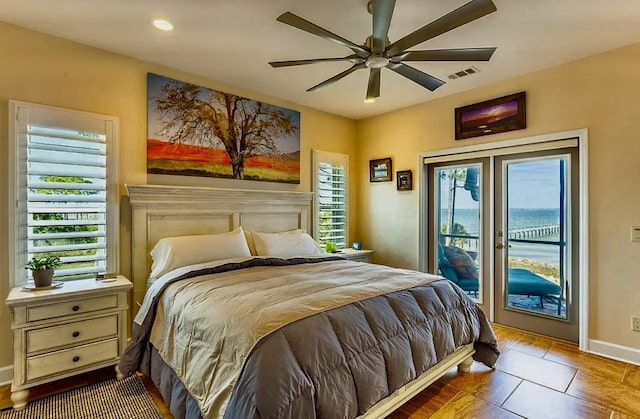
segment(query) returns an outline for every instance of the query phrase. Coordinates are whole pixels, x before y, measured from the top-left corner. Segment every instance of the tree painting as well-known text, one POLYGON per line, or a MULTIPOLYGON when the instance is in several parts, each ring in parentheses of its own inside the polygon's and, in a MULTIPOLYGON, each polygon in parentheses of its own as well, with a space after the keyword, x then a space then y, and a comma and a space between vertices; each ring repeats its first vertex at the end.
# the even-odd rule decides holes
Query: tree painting
POLYGON ((299 112, 149 73, 148 78, 148 112, 147 173, 214 177, 294 183, 300 183, 300 116, 299 112))

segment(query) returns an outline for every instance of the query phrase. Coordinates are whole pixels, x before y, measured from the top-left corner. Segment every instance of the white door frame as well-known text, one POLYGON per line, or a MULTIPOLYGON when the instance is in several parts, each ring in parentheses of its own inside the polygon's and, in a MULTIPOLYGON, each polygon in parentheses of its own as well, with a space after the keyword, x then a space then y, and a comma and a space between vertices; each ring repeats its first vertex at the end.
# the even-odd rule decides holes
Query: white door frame
MULTIPOLYGON (((420 189, 419 204, 419 270, 426 272, 427 268, 427 255, 430 250, 428 245, 427 234, 428 199, 430 191, 425 168, 427 163, 442 161, 454 161, 495 154, 495 150, 502 149, 517 148, 518 152, 560 148, 565 145, 567 139, 577 139, 579 155, 579 226, 580 236, 578 253, 580 272, 578 279, 580 284, 579 301, 579 348, 583 351, 588 351, 589 310, 589 255, 588 192, 588 129, 575 130, 475 145, 443 149, 420 153, 419 157, 418 172, 420 189)), ((491 296, 489 319, 493 322, 494 314, 493 296, 491 296)), ((494 245, 494 237, 490 235, 490 247, 494 245)), ((491 269, 489 281, 493 283, 493 269, 491 269)), ((492 213, 494 204, 491 199, 490 203, 492 213)))

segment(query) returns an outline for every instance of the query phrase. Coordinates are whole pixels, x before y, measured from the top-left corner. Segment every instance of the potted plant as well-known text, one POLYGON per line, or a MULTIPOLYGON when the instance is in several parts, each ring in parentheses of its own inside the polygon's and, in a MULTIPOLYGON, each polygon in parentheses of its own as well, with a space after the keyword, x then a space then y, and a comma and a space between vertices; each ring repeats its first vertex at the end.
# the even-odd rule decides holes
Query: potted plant
POLYGON ((49 255, 51 256, 35 256, 29 261, 25 267, 25 269, 29 269, 32 271, 35 287, 39 288, 51 286, 54 273, 54 268, 62 264, 59 257, 49 255))

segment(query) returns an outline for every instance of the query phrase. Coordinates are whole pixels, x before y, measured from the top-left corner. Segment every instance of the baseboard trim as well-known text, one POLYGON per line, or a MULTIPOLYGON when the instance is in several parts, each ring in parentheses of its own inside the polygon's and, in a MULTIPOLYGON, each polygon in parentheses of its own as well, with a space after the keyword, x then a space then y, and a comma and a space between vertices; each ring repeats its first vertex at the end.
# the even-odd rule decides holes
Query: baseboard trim
POLYGON ((13 377, 13 365, 8 365, 10 366, 0 367, 0 385, 4 385, 11 384, 13 377))
POLYGON ((640 349, 633 348, 602 341, 590 339, 587 352, 624 362, 640 366, 640 349))

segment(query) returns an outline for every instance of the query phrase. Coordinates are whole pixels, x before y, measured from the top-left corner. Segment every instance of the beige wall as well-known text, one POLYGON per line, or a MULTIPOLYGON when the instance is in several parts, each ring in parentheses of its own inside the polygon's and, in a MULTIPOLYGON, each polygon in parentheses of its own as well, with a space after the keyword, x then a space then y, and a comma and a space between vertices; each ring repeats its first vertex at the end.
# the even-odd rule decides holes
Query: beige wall
MULTIPOLYGON (((119 165, 119 181, 120 185, 147 183, 146 164, 146 72, 152 72, 301 111, 301 184, 295 190, 310 191, 311 170, 310 165, 311 149, 348 153, 354 160, 356 125, 354 121, 303 107, 274 98, 223 85, 171 69, 165 68, 5 24, 0 23, 0 112, 0 272, 0 295, 2 302, 8 293, 8 279, 10 274, 6 268, 10 244, 7 238, 7 211, 10 207, 7 201, 8 176, 7 169, 7 125, 8 99, 13 99, 116 116, 120 118, 119 165)), ((130 273, 130 212, 124 198, 121 210, 120 271, 125 274, 130 273)), ((0 368, 12 363, 12 341, 10 329, 10 314, 4 304, 0 304, 0 368)), ((253 182, 202 180, 181 177, 178 181, 184 184, 246 188, 271 187, 291 190, 291 185, 253 182)), ((175 183, 177 178, 165 176, 154 176, 149 183, 175 183)), ((355 218, 356 207, 354 205, 351 214, 355 218)), ((355 200, 355 190, 350 198, 355 200)))
POLYGON ((396 192, 395 182, 370 184, 368 180, 368 159, 392 156, 394 170, 412 169, 415 179, 419 171, 418 155, 422 152, 584 128, 589 129, 589 138, 590 318, 589 338, 640 349, 640 334, 630 331, 630 315, 640 316, 640 243, 630 243, 630 226, 640 224, 640 139, 637 134, 640 119, 640 43, 579 61, 534 73, 464 93, 436 100, 358 122, 359 228, 365 246, 376 250, 376 261, 408 268, 418 268, 418 231, 419 185, 415 184, 413 192, 396 192), (454 142, 453 108, 519 91, 527 91, 527 129, 454 142))

